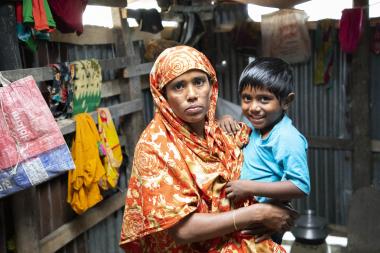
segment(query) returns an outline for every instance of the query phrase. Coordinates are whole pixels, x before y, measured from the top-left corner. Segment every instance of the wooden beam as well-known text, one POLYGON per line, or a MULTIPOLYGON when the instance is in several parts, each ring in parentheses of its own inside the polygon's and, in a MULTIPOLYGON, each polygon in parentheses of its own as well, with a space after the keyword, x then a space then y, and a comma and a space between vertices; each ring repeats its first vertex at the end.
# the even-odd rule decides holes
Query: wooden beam
POLYGON ((134 66, 132 65, 127 68, 124 69, 123 73, 123 77, 126 78, 127 78, 149 74, 153 66, 153 62, 148 62, 150 63, 145 63, 134 66))
POLYGON ((88 0, 88 4, 91 5, 97 5, 111 7, 120 7, 122 8, 127 6, 127 0, 88 0))
POLYGON ((373 152, 380 153, 380 140, 371 140, 371 151, 373 152))
POLYGON ((109 198, 104 200, 94 207, 90 209, 86 212, 74 220, 63 225, 48 235, 43 238, 40 242, 40 253, 50 253, 55 252, 84 232, 89 230, 89 229, 115 212, 124 206, 125 198, 125 193, 118 192, 109 198))
POLYGON ((326 149, 346 150, 352 150, 353 148, 353 144, 351 140, 349 139, 325 138, 327 137, 315 137, 307 136, 308 144, 309 144, 309 148, 326 149))
MULTIPOLYGON (((36 81, 36 82, 52 80, 54 73, 53 68, 49 67, 39 67, 37 68, 32 68, 20 69, 1 71, 4 77, 11 81, 15 81, 29 75, 32 75, 36 81)), ((127 65, 129 60, 125 57, 116 57, 118 58, 104 59, 99 60, 99 64, 100 64, 103 71, 111 70, 116 69, 121 69, 127 67, 127 65)), ((131 69, 127 68, 124 72, 128 73, 127 77, 140 75, 143 74, 148 74, 150 70, 149 67, 154 63, 145 63, 134 66, 130 66, 131 69)))
POLYGON ((114 30, 110 28, 95 26, 90 26, 86 25, 88 26, 84 26, 84 32, 79 36, 75 33, 62 33, 57 30, 51 33, 51 41, 56 42, 68 43, 72 44, 81 45, 91 45, 110 44, 114 44, 115 42, 114 30))
POLYGON ((278 8, 282 9, 286 8, 290 8, 294 6, 295 5, 305 2, 309 1, 311 0, 285 0, 287 1, 281 0, 232 0, 243 4, 254 4, 267 7, 278 8))
MULTIPOLYGON (((362 26, 362 32, 359 44, 357 49, 352 55, 352 60, 350 68, 352 70, 347 90, 349 99, 347 103, 351 105, 351 127, 353 143, 353 155, 352 178, 352 189, 355 191, 362 187, 371 185, 372 181, 372 156, 370 148, 371 146, 369 135, 370 134, 369 127, 370 114, 369 107, 369 48, 370 44, 369 39, 369 33, 368 8, 363 8, 364 14, 364 23, 362 26)), ((363 7, 368 6, 368 0, 353 0, 354 7, 363 7)))
POLYGON ((196 13, 203 12, 211 12, 214 10, 215 6, 215 5, 206 4, 204 5, 196 5, 192 6, 182 5, 172 5, 169 12, 181 12, 179 13, 188 12, 198 12, 196 13))
POLYGON ((49 67, 41 67, 37 68, 33 68, 19 69, 12 70, 2 71, 3 76, 9 80, 11 81, 15 81, 19 79, 23 78, 27 76, 32 75, 37 82, 41 81, 52 80, 52 79, 54 75, 53 69, 49 67))
POLYGON ((111 97, 117 95, 119 95, 121 91, 121 85, 122 87, 121 81, 120 79, 116 79, 114 80, 106 81, 102 82, 101 89, 101 97, 104 98, 111 97))
MULTIPOLYGON (((137 99, 125 102, 108 107, 110 111, 113 118, 115 118, 126 115, 136 112, 141 111, 143 107, 143 104, 141 99, 137 99)), ((72 119, 65 119, 57 122, 63 135, 71 133, 75 131, 75 121, 72 119)), ((90 113, 96 124, 97 122, 97 112, 95 111, 90 113)))

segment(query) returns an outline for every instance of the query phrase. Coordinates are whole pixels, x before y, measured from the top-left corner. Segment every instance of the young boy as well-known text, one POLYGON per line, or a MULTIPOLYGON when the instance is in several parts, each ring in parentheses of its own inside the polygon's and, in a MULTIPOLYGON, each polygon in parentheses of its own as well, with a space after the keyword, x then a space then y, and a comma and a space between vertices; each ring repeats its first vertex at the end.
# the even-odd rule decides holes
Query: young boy
MULTIPOLYGON (((244 158, 240 180, 229 182, 226 188, 227 197, 235 201, 254 196, 258 202, 265 202, 275 200, 286 202, 309 194, 310 184, 306 153, 307 147, 307 142, 304 136, 292 125, 292 120, 285 114, 294 97, 293 88, 293 75, 289 64, 278 58, 262 57, 250 62, 242 73, 239 82, 239 93, 241 97, 241 106, 244 116, 249 120, 252 131, 249 142, 243 150, 244 158)), ((237 125, 231 116, 225 115, 219 123, 225 131, 232 133, 237 130, 237 125)), ((280 244, 282 235, 271 238, 280 244)))

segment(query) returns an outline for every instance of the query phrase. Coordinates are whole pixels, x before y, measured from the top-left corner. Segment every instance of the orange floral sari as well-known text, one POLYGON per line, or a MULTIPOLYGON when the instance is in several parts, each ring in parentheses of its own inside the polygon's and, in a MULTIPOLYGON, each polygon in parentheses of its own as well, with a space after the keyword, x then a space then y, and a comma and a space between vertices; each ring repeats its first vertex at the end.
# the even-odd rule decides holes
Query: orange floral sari
POLYGON ((281 247, 269 240, 255 245, 253 237, 242 236, 238 232, 203 242, 183 245, 177 245, 168 233, 168 229, 186 216, 194 212, 207 213, 215 213, 227 211, 231 209, 230 201, 225 196, 224 185, 231 180, 239 179, 243 155, 241 148, 248 140, 249 131, 247 127, 242 127, 241 133, 233 137, 224 134, 215 121, 215 112, 218 93, 218 85, 215 72, 207 58, 200 52, 190 47, 184 46, 179 46, 167 49, 157 58, 150 75, 150 87, 156 107, 155 117, 143 132, 136 146, 132 171, 127 194, 121 234, 120 246, 127 252, 255 252, 259 253, 276 252, 285 252, 281 247), (203 71, 209 75, 212 85, 211 102, 205 126, 205 139, 200 138, 191 132, 185 123, 173 113, 162 93, 163 87, 172 80, 191 69, 195 69, 203 71))

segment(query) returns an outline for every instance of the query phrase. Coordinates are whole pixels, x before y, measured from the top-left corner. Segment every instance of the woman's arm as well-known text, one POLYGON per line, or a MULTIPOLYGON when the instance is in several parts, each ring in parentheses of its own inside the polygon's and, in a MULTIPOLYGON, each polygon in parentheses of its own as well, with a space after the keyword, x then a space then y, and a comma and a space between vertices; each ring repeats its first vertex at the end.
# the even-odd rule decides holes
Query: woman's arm
POLYGON ((238 201, 245 198, 255 196, 259 196, 277 199, 278 200, 288 200, 296 198, 304 197, 306 194, 296 186, 289 180, 285 181, 273 182, 260 182, 252 180, 235 180, 237 181, 228 182, 226 188, 227 198, 238 201))
POLYGON ((169 229, 169 232, 176 242, 180 244, 202 241, 214 238, 233 232, 237 230, 241 230, 249 226, 253 226, 257 227, 256 231, 261 234, 269 232, 282 231, 288 230, 292 226, 297 213, 272 204, 263 204, 259 203, 227 212, 217 213, 195 213, 191 214, 173 227, 169 229))

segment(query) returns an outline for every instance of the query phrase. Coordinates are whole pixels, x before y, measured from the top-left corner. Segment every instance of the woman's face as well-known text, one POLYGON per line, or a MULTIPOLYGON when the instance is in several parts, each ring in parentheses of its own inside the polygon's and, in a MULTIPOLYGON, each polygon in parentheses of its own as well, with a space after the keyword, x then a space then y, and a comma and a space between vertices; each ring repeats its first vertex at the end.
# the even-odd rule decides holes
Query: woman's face
POLYGON ((166 85, 166 98, 169 105, 173 111, 180 119, 189 124, 191 128, 195 129, 204 128, 205 118, 209 109, 211 93, 211 85, 209 82, 208 77, 203 71, 197 70, 190 70, 176 78, 166 85))

